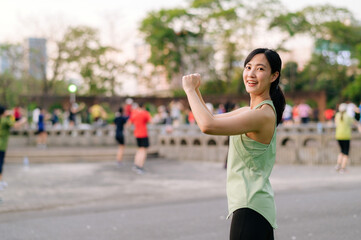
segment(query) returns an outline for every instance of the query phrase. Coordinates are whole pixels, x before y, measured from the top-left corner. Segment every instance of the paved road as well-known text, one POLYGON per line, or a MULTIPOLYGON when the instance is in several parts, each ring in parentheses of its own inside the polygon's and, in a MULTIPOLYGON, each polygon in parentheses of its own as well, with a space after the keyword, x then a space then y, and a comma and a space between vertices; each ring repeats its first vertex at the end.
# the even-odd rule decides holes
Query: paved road
MULTIPOLYGON (((136 240, 140 239, 179 240, 216 240, 228 238, 230 220, 226 220, 225 173, 219 163, 185 162, 170 161, 163 159, 153 159, 147 162, 147 174, 140 176, 131 171, 131 162, 127 162, 123 168, 117 169, 112 162, 52 164, 32 164, 28 170, 17 164, 6 164, 5 175, 10 187, 0 193, 3 201, 0 205, 0 231, 4 240, 23 239, 56 239, 127 239, 136 240)), ((344 239, 360 239, 361 219, 361 167, 354 167, 346 174, 337 174, 328 166, 317 167, 307 166, 275 166, 271 181, 275 190, 278 213, 278 228, 275 233, 277 240, 319 239, 335 240, 344 239)))

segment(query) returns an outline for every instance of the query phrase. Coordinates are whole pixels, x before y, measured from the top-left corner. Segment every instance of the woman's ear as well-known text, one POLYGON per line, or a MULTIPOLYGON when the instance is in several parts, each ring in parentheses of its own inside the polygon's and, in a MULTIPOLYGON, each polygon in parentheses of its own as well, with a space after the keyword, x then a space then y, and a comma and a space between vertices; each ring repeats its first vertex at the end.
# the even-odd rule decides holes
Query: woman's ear
POLYGON ((273 73, 271 77, 271 83, 275 81, 278 77, 279 76, 279 72, 278 71, 274 73, 273 73))

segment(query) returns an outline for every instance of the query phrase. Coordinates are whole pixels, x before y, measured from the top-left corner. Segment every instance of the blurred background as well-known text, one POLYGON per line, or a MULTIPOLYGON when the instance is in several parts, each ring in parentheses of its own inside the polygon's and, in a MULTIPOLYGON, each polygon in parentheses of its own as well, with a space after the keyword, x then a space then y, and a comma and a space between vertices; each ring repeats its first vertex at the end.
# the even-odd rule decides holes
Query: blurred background
POLYGON ((361 102, 361 1, 349 0, 251 0, 135 0, 129 1, 99 0, 0 0, 0 105, 12 110, 6 113, 18 121, 25 117, 28 123, 22 129, 12 129, 6 159, 6 185, 0 195, 0 231, 7 233, 0 239, 82 239, 155 239, 160 240, 227 239, 230 221, 226 221, 225 170, 228 147, 228 136, 208 136, 200 132, 181 88, 181 76, 195 72, 201 73, 203 79, 201 90, 208 108, 216 114, 230 111, 250 102, 242 81, 243 61, 248 53, 258 47, 272 48, 278 51, 283 61, 280 85, 285 94, 287 103, 281 126, 277 129, 277 149, 276 164, 270 180, 276 193, 279 228, 275 233, 276 239, 360 239, 361 121, 356 126, 356 120, 360 120, 361 102), (129 116, 139 105, 144 104, 152 116, 152 122, 148 125, 150 144, 145 176, 137 176, 130 170, 137 147, 132 128, 123 129, 127 144, 124 154, 125 167, 115 165, 116 148, 114 119, 120 116, 119 107, 124 107, 124 115, 129 116), (354 119, 349 165, 351 170, 339 173, 334 169, 339 151, 335 137, 335 115, 340 103, 347 103, 347 114, 354 119), (44 139, 40 139, 40 127, 41 123, 44 139))

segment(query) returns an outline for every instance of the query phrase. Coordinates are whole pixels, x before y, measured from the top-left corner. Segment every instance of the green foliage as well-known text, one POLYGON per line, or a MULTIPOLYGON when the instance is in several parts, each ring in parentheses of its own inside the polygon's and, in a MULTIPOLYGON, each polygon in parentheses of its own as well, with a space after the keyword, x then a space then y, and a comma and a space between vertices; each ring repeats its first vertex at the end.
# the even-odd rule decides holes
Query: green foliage
POLYGON ((19 103, 18 95, 16 93, 17 89, 19 92, 21 88, 21 84, 16 80, 14 76, 6 72, 4 74, 0 74, 0 103, 1 105, 5 105, 10 108, 14 106, 19 103))
POLYGON ((21 102, 20 96, 24 91, 25 85, 21 78, 22 70, 22 64, 24 56, 21 45, 19 44, 4 43, 0 45, 0 56, 4 56, 7 60, 7 68, 0 75, 0 104, 6 105, 10 108, 13 107, 21 102))
POLYGON ((28 110, 31 111, 35 110, 38 106, 38 104, 34 102, 32 102, 28 104, 27 107, 28 110))
POLYGON ((311 108, 315 109, 313 108, 317 108, 317 102, 316 101, 311 99, 307 99, 306 104, 308 104, 311 108))
POLYGON ((207 95, 207 94, 211 95, 220 94, 224 94, 226 91, 227 86, 226 82, 225 82, 221 80, 217 80, 213 81, 208 81, 203 84, 200 89, 201 89, 202 93, 207 95))
POLYGON ((295 62, 294 62, 291 61, 286 63, 282 70, 281 77, 281 83, 285 92, 289 91, 293 92, 298 87, 296 86, 297 82, 299 73, 298 72, 298 64, 295 62))
POLYGON ((70 27, 64 36, 63 40, 59 45, 62 50, 61 56, 65 56, 63 59, 66 64, 73 66, 74 71, 78 73, 82 78, 85 84, 81 86, 80 91, 89 95, 102 95, 106 94, 110 95, 114 95, 114 88, 116 75, 123 69, 123 66, 119 64, 108 56, 118 52, 117 50, 111 47, 102 45, 100 42, 98 30, 96 29, 85 26, 80 26, 78 27, 70 27))
POLYGON ((145 104, 145 108, 153 117, 157 112, 157 108, 154 104, 148 103, 145 104))
POLYGON ((342 92, 343 96, 355 102, 360 102, 361 100, 361 75, 358 75, 354 81, 353 81, 344 88, 342 92))
POLYGON ((161 66, 164 68, 169 80, 175 79, 181 75, 191 72, 206 72, 203 76, 205 80, 218 79, 230 84, 234 75, 237 70, 235 66, 237 62, 244 57, 242 51, 246 48, 250 48, 252 40, 257 35, 256 26, 263 23, 271 16, 275 15, 280 4, 278 0, 255 0, 250 4, 243 5, 243 1, 239 0, 192 0, 187 8, 162 9, 162 10, 150 12, 143 20, 139 28, 144 35, 145 40, 149 45, 151 49, 151 54, 148 61, 156 67, 161 66), (215 60, 214 56, 217 52, 220 59, 215 60), (217 69, 215 62, 223 67, 217 69))
MULTIPOLYGON (((197 52, 198 53, 202 51, 202 47, 197 45, 202 39, 202 34, 199 28, 195 27, 194 29, 186 28, 183 23, 194 17, 185 10, 176 8, 167 10, 163 9, 157 12, 150 12, 147 17, 143 20, 139 29, 144 34, 146 42, 150 45, 151 51, 151 57, 147 60, 155 66, 161 66, 165 69, 168 79, 170 80, 178 74, 182 73, 186 70, 184 64, 184 57, 189 56, 197 52), (175 29, 174 25, 180 25, 179 29, 175 29)), ((202 54, 198 55, 193 55, 195 62, 202 54)))
POLYGON ((67 81, 61 80, 57 81, 56 80, 53 84, 52 91, 54 95, 68 95, 69 93, 67 89, 68 89, 68 85, 69 85, 67 81))
POLYGON ((109 125, 110 124, 114 123, 115 115, 115 113, 114 112, 111 112, 107 113, 107 115, 106 121, 109 125))
POLYGON ((78 26, 76 27, 69 27, 61 39, 54 42, 54 46, 55 52, 49 56, 49 75, 40 81, 32 78, 24 71, 22 64, 24 57, 24 49, 18 44, 6 44, 0 45, 0 54, 5 55, 10 63, 9 72, 0 78, 0 98, 8 103, 12 105, 18 102, 20 94, 30 95, 51 94, 61 95, 68 94, 67 89, 69 82, 69 76, 74 75, 81 76, 78 94, 99 95, 104 95, 115 96, 116 77, 124 70, 124 66, 116 61, 114 57, 119 51, 109 46, 106 46, 100 43, 99 32, 97 29, 85 26, 78 26))
MULTIPOLYGON (((347 75, 347 66, 336 64, 331 64, 328 56, 324 56, 319 54, 313 54, 311 59, 308 64, 307 63, 302 71, 298 71, 294 73, 295 77, 293 82, 288 82, 285 86, 285 91, 289 91, 291 89, 289 85, 294 84, 293 86, 295 91, 316 91, 325 90, 328 101, 336 104, 342 97, 342 89, 346 86, 352 82, 352 78, 347 75)), ((284 78, 288 79, 287 78, 287 74, 291 74, 289 72, 296 67, 295 63, 289 63, 287 66, 287 63, 282 73, 282 83, 285 83, 284 78)))
POLYGON ((191 7, 194 8, 219 8, 220 6, 220 1, 218 0, 195 0, 191 2, 191 7))
POLYGON ((292 63, 286 63, 282 73, 282 77, 281 81, 284 86, 286 91, 301 90, 305 91, 322 90, 326 91, 328 106, 334 106, 341 101, 347 98, 353 101, 358 101, 361 89, 361 85, 360 75, 358 75, 352 60, 358 59, 359 64, 361 61, 361 27, 360 22, 356 21, 350 11, 346 9, 334 7, 330 5, 309 6, 299 11, 292 13, 292 12, 280 15, 274 18, 270 26, 272 28, 278 28, 289 35, 284 41, 300 34, 308 34, 315 42, 315 50, 310 60, 304 67, 302 71, 294 71, 298 67, 292 63))
POLYGON ((61 103, 55 103, 51 105, 48 109, 48 110, 50 113, 54 111, 56 109, 63 109, 63 107, 61 103))
POLYGON ((173 97, 177 98, 178 97, 186 97, 186 95, 183 89, 173 89, 172 91, 173 97))
POLYGON ((279 27, 282 31, 286 32, 292 37, 297 34, 307 32, 311 26, 311 24, 307 21, 305 15, 299 12, 295 12, 297 13, 286 13, 288 14, 278 16, 274 18, 270 25, 270 28, 279 27))

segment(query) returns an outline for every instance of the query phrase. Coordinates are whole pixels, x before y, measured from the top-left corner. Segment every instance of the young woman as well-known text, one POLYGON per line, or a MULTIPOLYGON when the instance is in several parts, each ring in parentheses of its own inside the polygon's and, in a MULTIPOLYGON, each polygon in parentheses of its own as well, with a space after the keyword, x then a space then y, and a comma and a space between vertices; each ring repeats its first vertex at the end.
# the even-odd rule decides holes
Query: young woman
POLYGON ((199 90, 201 79, 199 74, 186 75, 182 79, 182 84, 197 123, 203 133, 215 135, 226 135, 230 136, 227 170, 227 192, 229 215, 233 214, 230 232, 230 240, 236 240, 273 239, 273 228, 276 228, 276 213, 273 193, 269 179, 275 160, 276 148, 276 126, 280 123, 285 105, 285 98, 279 86, 279 82, 282 62, 279 56, 274 50, 260 48, 252 51, 245 60, 243 78, 246 89, 250 96, 250 106, 241 108, 228 113, 213 115, 206 107, 199 90))
POLYGON ((342 102, 339 106, 339 111, 340 112, 336 113, 335 120, 336 128, 335 137, 340 147, 340 152, 337 159, 337 164, 335 168, 335 169, 341 173, 345 173, 349 155, 350 143, 352 135, 352 126, 355 121, 355 119, 348 115, 347 112, 347 104, 342 102))

